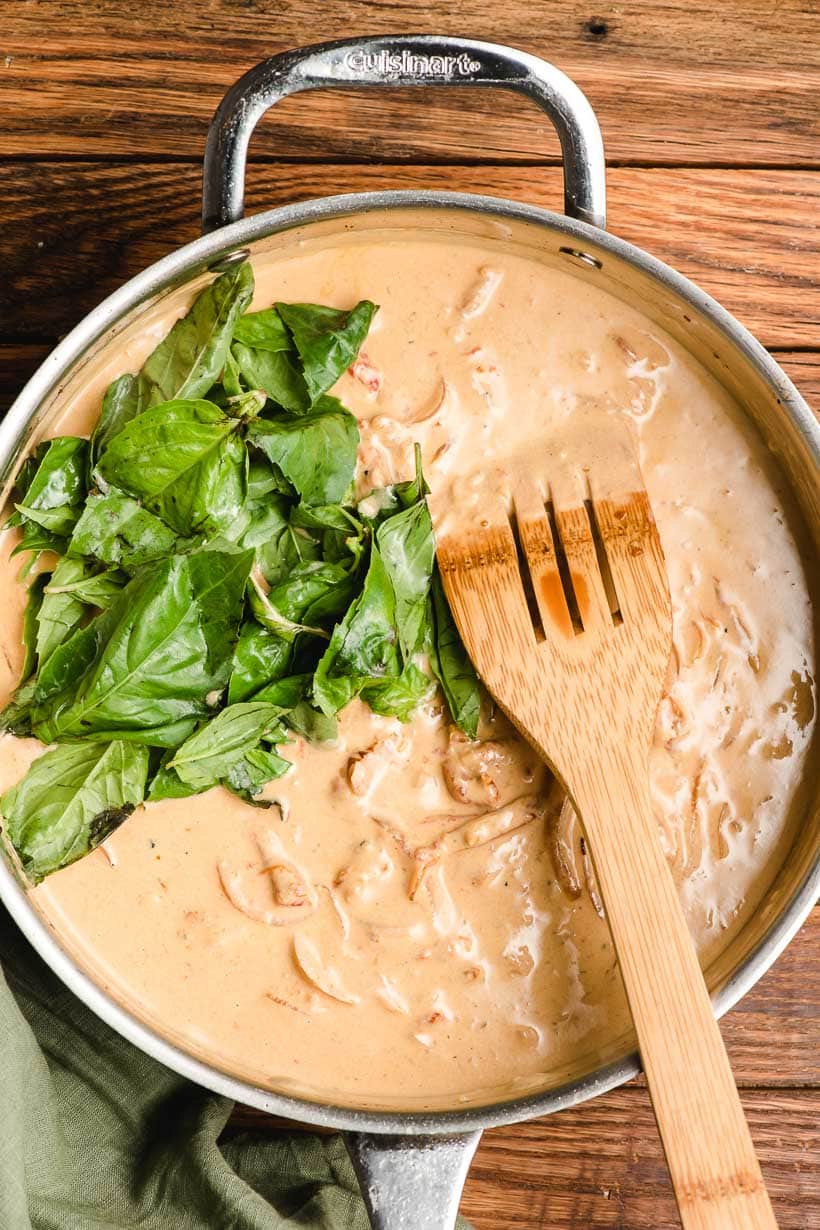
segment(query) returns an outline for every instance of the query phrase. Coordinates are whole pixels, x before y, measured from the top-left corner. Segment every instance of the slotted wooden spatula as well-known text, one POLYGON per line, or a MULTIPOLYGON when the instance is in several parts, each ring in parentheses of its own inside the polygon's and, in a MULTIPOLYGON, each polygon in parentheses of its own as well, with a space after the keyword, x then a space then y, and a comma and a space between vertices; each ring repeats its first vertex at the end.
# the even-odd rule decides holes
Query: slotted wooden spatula
POLYGON ((510 516, 499 499, 497 512, 464 531, 435 516, 438 559, 446 593, 465 645, 488 691, 554 770, 576 806, 587 835, 636 1030, 638 1043, 683 1225, 688 1230, 769 1230, 776 1225, 720 1033, 650 806, 648 755, 671 650, 671 616, 664 558, 650 505, 636 463, 613 491, 611 467, 585 463, 588 499, 579 498, 571 483, 518 483, 510 516))

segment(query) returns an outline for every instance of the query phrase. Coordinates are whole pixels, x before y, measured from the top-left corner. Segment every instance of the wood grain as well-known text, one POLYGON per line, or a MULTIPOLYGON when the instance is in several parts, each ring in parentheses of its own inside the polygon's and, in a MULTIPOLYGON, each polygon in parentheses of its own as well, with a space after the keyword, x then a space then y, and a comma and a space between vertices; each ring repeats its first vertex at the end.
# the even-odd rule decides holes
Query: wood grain
POLYGON ((820 963, 816 960, 820 946, 820 907, 817 907, 781 958, 760 982, 720 1023, 736 1079, 741 1086, 782 1086, 796 1085, 820 1088, 820 963))
MULTIPOLYGON (((820 178, 803 171, 616 169, 609 173, 611 230, 671 263, 720 300, 767 345, 786 348, 820 346, 820 178)), ((64 333, 101 299, 140 269, 198 234, 200 169, 183 164, 34 163, 9 164, 4 170, 4 225, 0 230, 0 337, 35 340, 64 333)), ((382 188, 446 188, 502 196, 559 209, 562 177, 559 168, 302 166, 261 164, 250 167, 248 212, 333 193, 382 188)))
MULTIPOLYGON (((488 1131, 483 1135, 465 1186, 461 1209, 477 1230, 679 1230, 675 1205, 647 1091, 632 1083, 605 1096, 537 1120, 488 1131)), ((817 1230, 820 1205, 820 1090, 778 1091, 753 1089, 742 1092, 742 1101, 781 1230, 817 1230)), ((236 1108, 230 1132, 259 1129, 262 1115, 247 1108, 236 1108)), ((294 1126, 281 1120, 267 1120, 267 1131, 292 1130, 294 1126)))
MULTIPOLYGON (((478 1230, 674 1230, 679 1224, 646 1091, 629 1086, 603 1098, 530 1124, 485 1133, 467 1181, 461 1209, 478 1230)), ((781 1230, 816 1230, 820 1193, 816 1166, 820 1149, 820 1093, 778 1093, 750 1091, 743 1095, 744 1106, 781 1230)))
MULTIPOLYGON (((812 404, 820 408, 820 353, 818 332, 817 179, 792 172, 820 165, 820 115, 817 104, 820 57, 815 0, 725 0, 637 0, 629 5, 565 0, 460 1, 445 13, 427 0, 392 0, 351 5, 348 0, 104 0, 4 0, 0 25, 0 158, 5 158, 0 215, 0 407, 4 407, 56 339, 116 284, 197 231, 199 165, 207 123, 222 93, 239 73, 273 51, 319 39, 371 32, 449 30, 508 42, 547 57, 576 77, 598 111, 610 161, 634 164, 634 173, 610 170, 610 227, 682 268, 716 295, 771 345, 792 348, 778 357, 812 404), (669 167, 736 167, 736 174, 669 171, 669 167), (785 178, 760 171, 767 166, 789 171, 785 178), (665 168, 638 173, 645 163, 665 168)), ((508 195, 558 207, 560 173, 529 163, 557 160, 558 146, 548 123, 530 104, 503 94, 397 91, 306 95, 285 101, 263 120, 251 154, 269 165, 251 167, 251 208, 352 188, 440 186, 508 195), (351 162, 478 163, 476 167, 339 166, 351 162), (328 167, 276 165, 284 161, 332 163, 328 167)), ((635 1084, 572 1111, 486 1134, 467 1184, 463 1209, 479 1230, 669 1230, 677 1224, 647 1094, 635 1084)), ((817 1138, 820 1037, 820 911, 816 913, 772 970, 721 1023, 782 1230, 817 1230, 820 1226, 820 1145, 817 1138)), ((271 1130, 271 1119, 239 1109, 234 1123, 271 1130)))
POLYGON ((4 414, 25 383, 51 350, 49 344, 30 344, 8 345, 0 344, 0 417, 4 414))
MULTIPOLYGON (((812 0, 780 0, 775 9, 753 0, 734 0, 728 7, 705 0, 639 0, 629 5, 568 0, 521 0, 503 5, 463 0, 446 12, 430 0, 351 5, 347 0, 212 0, 176 5, 160 0, 110 0, 106 4, 77 0, 4 0, 0 103, 4 118, 0 154, 178 156, 182 145, 192 154, 202 146, 206 126, 224 90, 247 68, 275 52, 317 40, 387 32, 450 32, 508 43, 556 62, 587 92, 599 115, 610 159, 643 163, 818 164, 820 115, 815 104, 820 58, 812 0)), ((474 91, 468 99, 440 91, 392 91, 390 98, 370 91, 355 95, 319 93, 286 100, 263 122, 253 148, 266 157, 443 161, 557 158, 557 145, 548 122, 519 98, 474 91)))

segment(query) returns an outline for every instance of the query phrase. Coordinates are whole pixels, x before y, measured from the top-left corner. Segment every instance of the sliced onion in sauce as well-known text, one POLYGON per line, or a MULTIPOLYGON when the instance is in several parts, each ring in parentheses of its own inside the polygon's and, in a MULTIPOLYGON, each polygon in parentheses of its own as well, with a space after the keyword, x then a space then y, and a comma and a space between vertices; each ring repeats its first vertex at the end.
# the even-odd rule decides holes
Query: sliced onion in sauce
POLYGON ((271 830, 256 835, 256 842, 262 861, 261 867, 248 866, 244 869, 237 868, 224 859, 218 860, 217 869, 222 890, 234 908, 253 920, 269 926, 286 926, 301 922, 312 915, 317 908, 318 897, 308 875, 289 857, 281 840, 271 830), (254 900, 247 887, 248 882, 267 872, 268 885, 266 890, 273 903, 267 907, 254 900), (277 881, 284 878, 290 886, 300 886, 299 899, 287 904, 276 902, 277 881))
POLYGON ((298 932, 293 937, 293 952, 296 963, 303 976, 318 989, 331 998, 345 1004, 354 1005, 361 1002, 361 998, 345 987, 337 970, 325 963, 317 946, 306 936, 298 932))

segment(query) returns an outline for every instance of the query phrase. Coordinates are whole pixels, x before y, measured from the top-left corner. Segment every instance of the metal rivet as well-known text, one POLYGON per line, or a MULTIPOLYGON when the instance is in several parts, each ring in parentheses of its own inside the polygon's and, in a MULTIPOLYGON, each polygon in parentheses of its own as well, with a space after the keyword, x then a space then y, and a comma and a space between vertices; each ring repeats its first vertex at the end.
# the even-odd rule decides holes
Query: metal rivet
POLYGON ((600 260, 588 253, 568 247, 559 247, 559 253, 568 256, 581 263, 600 270, 603 266, 600 260))
POLYGON ((250 249, 238 249, 208 266, 209 271, 214 272, 222 272, 237 264, 244 262, 250 255, 250 249))

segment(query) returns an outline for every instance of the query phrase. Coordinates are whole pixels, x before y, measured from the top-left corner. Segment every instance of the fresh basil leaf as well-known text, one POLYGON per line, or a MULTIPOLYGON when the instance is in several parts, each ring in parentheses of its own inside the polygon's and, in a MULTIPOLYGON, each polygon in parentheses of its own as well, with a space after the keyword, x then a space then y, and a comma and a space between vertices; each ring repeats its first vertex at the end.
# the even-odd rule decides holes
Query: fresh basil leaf
POLYGON ((108 495, 91 495, 88 499, 68 545, 68 553, 73 556, 91 556, 109 565, 120 565, 129 571, 140 565, 169 555, 182 546, 176 534, 158 517, 144 508, 132 497, 111 491, 108 495))
POLYGON ((260 311, 245 314, 237 321, 233 334, 233 341, 253 349, 276 353, 294 349, 290 334, 275 307, 260 311))
POLYGON ((139 376, 140 412, 150 407, 175 400, 198 399, 204 396, 222 373, 235 326, 242 313, 250 303, 254 286, 252 269, 248 261, 229 269, 217 278, 199 295, 186 315, 178 321, 145 362, 139 376))
POLYGON ((96 731, 120 730, 131 731, 165 727, 184 718, 209 716, 208 697, 226 686, 253 554, 203 550, 147 566, 129 583, 113 606, 96 620, 103 643, 99 653, 72 687, 49 697, 33 714, 35 731, 44 742, 87 736, 96 731))
POLYGON ((106 742, 117 739, 130 743, 138 744, 153 749, 166 749, 172 751, 193 734, 198 724, 196 718, 186 718, 155 726, 132 729, 125 729, 118 727, 89 731, 83 734, 84 740, 96 742, 106 742))
POLYGON ((415 459, 415 474, 414 479, 372 490, 358 503, 357 510, 360 516, 373 526, 379 525, 384 521, 402 510, 417 504, 428 493, 429 489, 423 476, 421 447, 417 442, 414 449, 415 459))
POLYGON ((340 503, 325 505, 315 505, 299 504, 293 508, 290 517, 291 525, 307 529, 321 531, 331 531, 349 536, 361 537, 364 528, 361 522, 350 509, 340 503))
POLYGON ((32 582, 29 588, 23 619, 22 640, 24 651, 24 657, 18 687, 27 680, 34 670, 37 659, 36 642, 39 623, 39 615, 42 604, 44 590, 50 578, 50 573, 40 573, 32 582))
MULTIPOLYGON (((23 461, 15 477, 11 488, 15 498, 23 500, 29 488, 43 458, 49 446, 50 441, 44 441, 37 445, 23 461)), ((7 520, 6 525, 19 525, 21 521, 19 515, 13 514, 7 520)))
POLYGON ((291 507, 291 502, 282 495, 282 478, 277 478, 274 468, 266 458, 252 460, 248 480, 248 492, 243 514, 245 518, 238 540, 243 547, 257 547, 257 564, 269 585, 276 585, 287 580, 294 570, 311 562, 343 563, 350 569, 356 566, 364 549, 364 525, 340 504, 322 504, 291 507))
MULTIPOLYGON (((49 582, 46 591, 47 596, 67 595, 84 604, 101 609, 107 608, 117 598, 128 579, 126 574, 116 569, 109 570, 69 581, 54 574, 49 582)), ((74 562, 70 556, 60 563, 74 562)))
POLYGON ((398 677, 385 679, 373 684, 366 685, 361 692, 361 696, 375 712, 387 716, 394 716, 405 722, 409 721, 418 704, 429 695, 433 686, 433 681, 412 662, 408 662, 398 677))
POLYGON ((312 678, 311 674, 300 674, 285 677, 269 682, 254 696, 255 700, 277 705, 283 713, 283 720, 287 720, 288 713, 299 705, 310 693, 312 678))
POLYGON ((64 557, 57 564, 49 579, 40 608, 37 621, 36 652, 41 669, 56 648, 69 637, 81 622, 86 612, 85 601, 70 592, 54 592, 53 588, 70 587, 73 583, 86 580, 91 570, 86 561, 64 557))
POLYGON ((300 414, 313 407, 355 359, 376 310, 372 303, 364 300, 349 312, 310 304, 277 304, 275 308, 246 316, 239 321, 235 330, 232 356, 247 386, 263 389, 273 401, 292 413, 300 414))
MULTIPOLYGON (((275 585, 285 580, 295 568, 310 561, 320 560, 322 556, 322 544, 310 531, 291 525, 288 519, 288 506, 286 501, 271 502, 264 523, 260 519, 256 545, 257 563, 268 584, 275 585), (263 527, 269 532, 267 538, 260 540, 263 527)), ((242 537, 242 545, 253 545, 247 534, 242 537)))
POLYGON ((228 706, 186 740, 176 751, 168 764, 185 784, 201 790, 206 789, 228 775, 235 764, 256 747, 264 736, 275 728, 281 728, 281 710, 275 705, 251 701, 228 706))
POLYGON ((290 525, 296 529, 307 530, 320 537, 322 558, 329 563, 346 563, 350 571, 358 567, 367 546, 367 530, 362 521, 348 508, 341 504, 312 506, 299 504, 290 512, 290 525))
POLYGON ((232 356, 242 378, 248 387, 263 390, 271 400, 290 412, 301 413, 309 409, 311 402, 305 381, 294 360, 288 352, 273 352, 267 349, 255 349, 240 343, 233 343, 232 356))
MULTIPOLYGON (((222 387, 227 398, 240 396, 243 391, 238 364, 230 348, 226 353, 224 366, 221 379, 222 387)), ((206 396, 209 401, 214 399, 210 391, 206 396)))
POLYGON ((426 502, 422 499, 419 503, 407 508, 381 523, 376 534, 376 542, 394 591, 396 602, 396 621, 402 653, 406 662, 418 649, 424 637, 428 611, 427 603, 435 557, 435 549, 432 525, 426 502))
POLYGON ((152 802, 168 799, 176 799, 190 797, 200 793, 199 787, 190 786, 183 782, 174 769, 165 764, 161 764, 154 776, 146 795, 147 801, 152 802))
POLYGON ((286 578, 271 588, 267 596, 270 603, 288 619, 303 625, 315 625, 326 619, 340 617, 346 610, 355 595, 356 588, 355 579, 343 564, 318 561, 310 561, 296 565, 286 578))
POLYGON ((146 407, 141 401, 141 388, 139 378, 127 372, 110 383, 104 395, 100 417, 91 436, 91 460, 93 465, 110 442, 126 424, 146 407))
POLYGON ((334 717, 330 717, 318 710, 306 700, 301 700, 291 709, 283 715, 283 721, 289 729, 313 742, 334 742, 338 736, 337 724, 334 717))
POLYGON ((256 802, 256 797, 268 782, 282 776, 292 767, 291 762, 268 749, 257 748, 249 752, 232 767, 223 784, 234 793, 248 802, 252 803, 256 802))
POLYGON ((279 496, 292 495, 292 488, 284 479, 278 468, 273 466, 266 458, 256 455, 249 461, 248 480, 248 500, 265 501, 265 497, 269 497, 282 508, 287 507, 279 496))
POLYGON ((0 730, 6 731, 19 737, 27 737, 31 735, 31 710, 34 696, 35 684, 35 678, 31 677, 18 687, 7 703, 0 712, 0 730))
POLYGON ((19 679, 15 692, 0 712, 0 730, 6 730, 16 735, 24 737, 31 734, 31 706, 34 698, 36 681, 32 673, 36 664, 36 642, 39 612, 42 604, 44 590, 51 574, 44 572, 36 576, 29 587, 23 619, 22 640, 24 656, 19 679))
POLYGON ((17 513, 27 522, 33 522, 56 537, 65 537, 71 534, 79 515, 79 509, 68 505, 64 505, 56 508, 40 509, 17 503, 15 507, 17 513))
POLYGON ((85 626, 76 628, 69 636, 52 650, 44 664, 39 666, 33 697, 34 704, 42 707, 49 698, 69 689, 76 683, 95 660, 102 647, 106 624, 100 615, 85 626))
POLYGON ((400 664, 395 623, 395 598, 390 580, 378 550, 374 546, 362 593, 351 605, 343 620, 335 627, 328 647, 318 665, 314 677, 314 701, 327 716, 333 716, 370 682, 375 683, 386 677, 400 675, 400 664))
POLYGON ((274 419, 260 419, 250 425, 247 439, 262 451, 282 472, 295 489, 305 504, 333 504, 342 500, 353 479, 359 435, 356 419, 334 398, 322 397, 308 413, 299 416, 281 415, 274 419))
POLYGON ((438 571, 433 576, 431 591, 431 616, 433 627, 430 658, 433 671, 444 693, 453 720, 469 738, 475 739, 477 735, 481 704, 481 694, 478 678, 457 630, 446 598, 438 571))
MULTIPOLYGON (((41 710, 50 698, 71 688, 94 663, 104 644, 105 624, 99 617, 85 627, 77 629, 68 639, 56 648, 31 684, 31 689, 26 688, 30 733, 30 709, 35 705, 41 710)), ((133 729, 97 729, 84 732, 83 739, 106 742, 116 739, 143 744, 148 747, 175 749, 192 734, 197 724, 197 718, 190 717, 155 726, 133 729)))
POLYGON ((248 597, 252 613, 259 624, 286 641, 293 642, 300 633, 306 633, 329 639, 328 634, 323 628, 291 619, 275 605, 257 577, 252 574, 248 591, 248 597))
POLYGON ((302 364, 304 377, 312 403, 330 388, 355 360, 377 308, 372 302, 363 299, 350 312, 319 305, 277 303, 275 307, 291 334, 302 364))
POLYGON ((21 502, 32 512, 55 509, 67 506, 78 507, 85 498, 88 450, 88 440, 79 437, 63 436, 43 442, 35 453, 35 466, 25 472, 25 489, 20 488, 21 502))
POLYGON ((282 677, 287 673, 292 653, 292 644, 267 629, 252 621, 247 621, 242 627, 234 653, 232 670, 228 690, 228 705, 247 700, 267 684, 282 677))
POLYGON ((125 426, 100 456, 96 472, 104 482, 138 498, 180 534, 229 531, 241 513, 246 494, 247 456, 245 446, 237 431, 238 422, 210 402, 174 400, 151 408, 125 426))
POLYGON ((406 508, 422 500, 429 492, 429 488, 424 478, 422 470, 422 451, 421 446, 417 441, 414 446, 415 475, 413 479, 393 485, 393 489, 401 505, 406 508))
POLYGON ((48 874, 76 860, 102 842, 143 799, 148 767, 148 750, 117 741, 109 744, 71 743, 52 749, 34 761, 23 780, 5 793, 0 800, 7 835, 18 853, 27 875, 36 882, 48 874))
POLYGON ((266 459, 254 459, 249 466, 247 494, 241 514, 236 523, 236 540, 243 548, 262 547, 279 537, 288 527, 288 502, 279 492, 279 481, 266 459))
MULTIPOLYGON (((29 551, 33 553, 31 559, 21 572, 21 579, 26 576, 33 566, 41 552, 48 551, 61 555, 65 552, 67 544, 65 539, 30 521, 26 521, 22 526, 20 540, 11 552, 10 557, 29 551)), ((11 518, 8 519, 7 526, 11 525, 11 518)))
POLYGON ((27 542, 21 543, 15 551, 51 549, 55 538, 60 539, 71 533, 87 491, 88 441, 78 437, 63 436, 43 442, 35 452, 33 463, 24 467, 19 477, 18 488, 21 497, 15 506, 16 512, 9 520, 8 525, 34 524, 51 537, 51 541, 36 534, 27 542))

